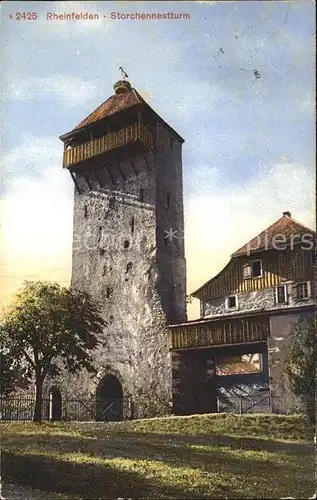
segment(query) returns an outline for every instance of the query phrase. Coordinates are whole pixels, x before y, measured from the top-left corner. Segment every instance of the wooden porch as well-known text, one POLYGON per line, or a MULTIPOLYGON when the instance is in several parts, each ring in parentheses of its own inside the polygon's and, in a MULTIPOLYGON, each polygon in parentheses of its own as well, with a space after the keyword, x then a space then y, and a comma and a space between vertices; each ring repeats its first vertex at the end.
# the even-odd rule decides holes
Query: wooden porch
POLYGON ((65 168, 99 155, 104 154, 117 148, 140 141, 148 147, 152 148, 154 144, 153 136, 148 128, 141 123, 135 123, 133 125, 123 128, 116 132, 110 133, 97 139, 93 139, 83 144, 67 149, 65 145, 63 157, 63 167, 65 168))
POLYGON ((232 318, 201 320, 170 326, 172 337, 172 349, 176 350, 181 349, 209 347, 229 345, 254 343, 255 342, 266 342, 270 332, 269 320, 268 316, 256 316, 254 317, 232 318))

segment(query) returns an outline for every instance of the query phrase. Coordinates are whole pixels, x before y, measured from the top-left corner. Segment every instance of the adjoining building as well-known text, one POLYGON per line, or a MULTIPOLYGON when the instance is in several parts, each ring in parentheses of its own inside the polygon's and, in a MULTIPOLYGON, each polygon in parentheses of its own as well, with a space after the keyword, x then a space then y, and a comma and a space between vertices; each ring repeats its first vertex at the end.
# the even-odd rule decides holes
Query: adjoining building
POLYGON ((265 390, 270 392, 269 404, 263 408, 267 411, 288 412, 294 410, 298 402, 292 394, 285 368, 292 326, 302 318, 313 318, 315 309, 314 268, 314 232, 292 218, 290 212, 283 212, 283 216, 265 230, 232 254, 229 262, 221 272, 201 286, 192 295, 200 300, 201 316, 199 320, 171 326, 172 333, 174 410, 179 413, 217 411, 235 400, 232 396, 248 396, 265 390))

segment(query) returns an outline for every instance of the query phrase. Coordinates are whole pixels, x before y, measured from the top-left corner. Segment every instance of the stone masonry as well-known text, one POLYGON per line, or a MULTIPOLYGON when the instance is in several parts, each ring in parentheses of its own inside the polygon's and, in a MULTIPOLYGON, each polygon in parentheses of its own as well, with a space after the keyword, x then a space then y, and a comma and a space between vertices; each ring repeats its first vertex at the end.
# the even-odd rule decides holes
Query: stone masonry
POLYGON ((186 321, 186 271, 183 239, 165 237, 170 229, 184 235, 181 142, 162 124, 158 124, 153 131, 156 135, 156 148, 145 155, 138 155, 133 158, 134 167, 133 171, 129 159, 120 162, 121 170, 125 172, 125 179, 117 177, 114 185, 102 188, 91 179, 92 189, 88 188, 83 178, 77 175, 77 180, 82 192, 75 190, 74 205, 72 287, 87 291, 101 304, 103 316, 107 323, 101 338, 101 344, 94 355, 98 375, 93 377, 83 372, 77 378, 65 376, 63 392, 82 397, 95 395, 98 384, 107 374, 115 375, 122 386, 124 399, 132 400, 134 407, 134 416, 148 416, 167 412, 172 403, 172 388, 169 323, 186 321))
POLYGON ((226 308, 226 298, 222 297, 209 300, 201 303, 202 313, 202 317, 208 317, 220 315, 241 312, 253 311, 253 312, 266 310, 279 309, 279 310, 286 309, 293 307, 305 307, 314 305, 314 299, 313 295, 307 299, 298 300, 294 295, 294 282, 289 281, 282 284, 286 286, 288 299, 286 303, 277 303, 276 296, 276 289, 273 287, 241 293, 241 292, 237 294, 237 308, 226 308))

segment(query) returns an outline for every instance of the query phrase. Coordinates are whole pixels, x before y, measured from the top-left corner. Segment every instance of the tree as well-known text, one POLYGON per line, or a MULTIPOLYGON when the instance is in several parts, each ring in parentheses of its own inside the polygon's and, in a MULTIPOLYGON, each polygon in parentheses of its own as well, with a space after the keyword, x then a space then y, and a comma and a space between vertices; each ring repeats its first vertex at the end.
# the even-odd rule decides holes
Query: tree
POLYGON ((13 368, 13 361, 10 357, 9 353, 1 350, 0 355, 0 396, 6 396, 13 392, 18 385, 19 374, 18 374, 17 370, 13 368))
POLYGON ((11 360, 11 371, 20 368, 23 372, 23 378, 29 385, 35 382, 35 398, 34 421, 41 421, 41 404, 44 380, 49 376, 53 377, 59 374, 65 369, 71 373, 75 373, 84 368, 90 372, 94 372, 93 359, 91 353, 99 343, 97 337, 102 331, 105 323, 101 316, 99 307, 87 293, 76 291, 62 287, 55 283, 35 281, 37 282, 25 282, 23 287, 17 294, 13 303, 4 316, 0 324, 1 351, 4 356, 7 352, 7 360, 11 360))
POLYGON ((316 378, 315 372, 317 359, 315 346, 316 338, 316 319, 309 320, 305 319, 298 322, 293 328, 291 332, 291 343, 287 361, 287 371, 293 393, 301 398, 307 416, 312 424, 315 422, 315 400, 316 378))

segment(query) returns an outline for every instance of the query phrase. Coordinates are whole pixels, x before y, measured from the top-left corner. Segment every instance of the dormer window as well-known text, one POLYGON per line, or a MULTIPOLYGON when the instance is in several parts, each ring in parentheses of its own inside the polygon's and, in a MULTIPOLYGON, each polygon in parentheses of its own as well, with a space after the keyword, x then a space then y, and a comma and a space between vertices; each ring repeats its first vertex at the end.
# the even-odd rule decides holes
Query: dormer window
POLYGON ((226 298, 226 309, 236 309, 237 307, 237 299, 236 295, 233 295, 226 298))

